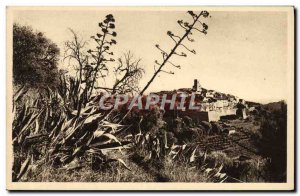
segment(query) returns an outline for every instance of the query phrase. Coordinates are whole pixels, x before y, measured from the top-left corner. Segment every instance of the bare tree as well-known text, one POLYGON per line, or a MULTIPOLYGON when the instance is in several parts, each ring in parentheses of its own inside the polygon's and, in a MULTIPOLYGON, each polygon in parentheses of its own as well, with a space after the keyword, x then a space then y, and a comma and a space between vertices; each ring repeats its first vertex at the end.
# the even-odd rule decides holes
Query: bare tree
POLYGON ((77 33, 72 29, 69 29, 72 35, 72 41, 66 41, 65 44, 65 49, 64 60, 66 60, 66 58, 69 62, 69 66, 73 66, 74 69, 78 75, 79 81, 79 83, 82 83, 83 77, 83 72, 88 63, 88 59, 89 57, 85 51, 85 47, 87 44, 87 42, 78 37, 77 33))
POLYGON ((186 50, 191 53, 196 54, 196 52, 197 51, 189 49, 185 44, 184 46, 183 41, 186 39, 191 42, 195 42, 194 41, 190 36, 191 36, 193 31, 197 31, 204 34, 208 34, 207 33, 208 26, 200 21, 200 17, 203 16, 201 17, 207 18, 210 14, 206 11, 202 11, 198 14, 196 14, 192 11, 188 11, 188 14, 192 16, 192 22, 190 23, 182 21, 184 20, 179 20, 177 21, 181 28, 183 28, 185 32, 182 36, 179 36, 174 34, 170 31, 167 32, 167 35, 174 41, 175 45, 171 50, 170 52, 167 52, 162 49, 161 48, 157 43, 156 46, 160 51, 162 55, 162 62, 160 63, 156 59, 155 64, 159 66, 158 68, 154 67, 155 72, 146 85, 141 91, 140 94, 141 95, 145 92, 160 72, 162 72, 170 74, 174 74, 175 73, 171 71, 167 71, 163 69, 167 63, 168 63, 174 67, 180 69, 180 65, 176 65, 170 61, 170 59, 173 55, 185 57, 187 56, 187 54, 183 52, 177 52, 177 50, 180 46, 186 50))
POLYGON ((128 52, 124 53, 122 57, 118 59, 118 65, 114 70, 114 72, 116 76, 116 80, 112 88, 112 94, 119 93, 123 94, 128 93, 139 92, 139 87, 138 85, 139 81, 142 77, 145 71, 144 70, 140 65, 141 59, 135 59, 134 54, 133 56, 132 52, 128 51, 128 52))
MULTIPOLYGON (((70 29, 68 30, 72 33, 72 38, 70 41, 66 41, 65 44, 64 61, 68 60, 68 65, 74 67, 72 68, 76 71, 76 75, 77 76, 73 77, 70 76, 66 79, 65 75, 61 75, 61 85, 59 89, 58 89, 61 95, 64 99, 64 101, 74 109, 79 110, 83 101, 82 102, 82 97, 87 97, 80 93, 82 90, 83 72, 84 68, 87 64, 89 56, 83 51, 85 51, 85 47, 88 43, 82 39, 78 37, 74 30, 70 29)), ((86 95, 86 91, 84 91, 85 93, 86 95)))

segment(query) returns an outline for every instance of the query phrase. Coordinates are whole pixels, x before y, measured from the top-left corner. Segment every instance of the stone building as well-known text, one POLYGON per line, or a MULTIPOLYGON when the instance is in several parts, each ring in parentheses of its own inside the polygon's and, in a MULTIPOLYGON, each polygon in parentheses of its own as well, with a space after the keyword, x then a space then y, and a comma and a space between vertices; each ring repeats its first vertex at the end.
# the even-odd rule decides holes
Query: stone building
POLYGON ((175 115, 181 117, 188 116, 193 119, 199 122, 202 121, 218 121, 222 118, 230 117, 231 119, 235 117, 241 117, 244 119, 246 118, 245 111, 246 105, 244 100, 240 99, 235 96, 214 91, 215 90, 207 90, 202 87, 197 79, 195 79, 192 88, 182 88, 174 91, 179 95, 183 93, 191 96, 192 93, 196 94, 195 99, 195 106, 198 106, 200 108, 197 110, 190 110, 187 108, 175 111, 167 111, 168 114, 175 115), (239 107, 243 106, 243 108, 239 107))
POLYGON ((201 94, 202 90, 202 87, 197 79, 194 79, 194 84, 192 88, 192 91, 196 93, 197 94, 201 94))

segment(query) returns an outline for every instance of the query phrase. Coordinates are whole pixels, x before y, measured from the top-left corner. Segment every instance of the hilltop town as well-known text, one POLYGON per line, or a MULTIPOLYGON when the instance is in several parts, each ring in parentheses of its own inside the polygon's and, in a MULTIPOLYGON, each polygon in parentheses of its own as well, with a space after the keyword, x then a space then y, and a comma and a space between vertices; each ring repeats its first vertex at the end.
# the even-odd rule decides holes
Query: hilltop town
POLYGON ((173 94, 177 94, 178 98, 182 95, 186 95, 191 96, 193 93, 195 96, 195 106, 199 106, 199 110, 193 110, 185 109, 177 111, 176 115, 183 116, 188 116, 199 122, 204 121, 218 121, 222 119, 230 119, 239 118, 246 119, 248 111, 252 111, 256 108, 252 107, 248 107, 247 101, 236 96, 215 91, 216 90, 208 90, 202 87, 197 79, 194 79, 194 85, 190 88, 181 88, 177 90, 169 91, 161 91, 154 94, 160 95, 167 94, 169 99, 170 99, 173 94))

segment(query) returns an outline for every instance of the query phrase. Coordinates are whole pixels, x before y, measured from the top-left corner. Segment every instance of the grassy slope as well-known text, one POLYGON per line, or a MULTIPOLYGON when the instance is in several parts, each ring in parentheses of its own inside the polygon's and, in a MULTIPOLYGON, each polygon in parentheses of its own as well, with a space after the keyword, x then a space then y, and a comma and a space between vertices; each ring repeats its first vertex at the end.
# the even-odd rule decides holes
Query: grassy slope
MULTIPOLYGON (((153 171, 153 169, 147 171, 143 168, 132 162, 133 161, 126 160, 126 164, 130 167, 131 171, 119 164, 111 170, 99 171, 92 170, 90 167, 82 167, 84 168, 69 171, 62 169, 57 169, 46 165, 38 169, 31 171, 27 176, 20 181, 45 182, 155 182, 157 178, 156 174, 153 171)), ((161 170, 159 171, 161 175, 166 176, 170 182, 206 182, 207 178, 200 172, 193 168, 188 168, 187 165, 175 163, 170 160, 166 160, 161 170)), ((154 167, 150 164, 149 167, 152 168, 154 167)))

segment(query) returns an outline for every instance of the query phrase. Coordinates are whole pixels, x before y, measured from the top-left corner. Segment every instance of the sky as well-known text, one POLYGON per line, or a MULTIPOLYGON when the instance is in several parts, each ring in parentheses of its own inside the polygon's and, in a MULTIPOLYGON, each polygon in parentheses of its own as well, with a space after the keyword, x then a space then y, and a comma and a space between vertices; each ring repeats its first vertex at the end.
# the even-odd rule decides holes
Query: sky
MULTIPOLYGON (((250 101, 266 102, 283 100, 287 99, 288 43, 287 13, 278 11, 210 11, 211 17, 203 20, 208 26, 208 35, 194 32, 192 36, 195 42, 183 42, 190 48, 196 50, 196 55, 189 53, 182 48, 178 50, 187 53, 188 57, 172 57, 171 62, 182 65, 180 70, 169 65, 164 70, 176 72, 173 76, 162 72, 150 86, 147 92, 154 92, 162 90, 169 90, 192 87, 194 79, 198 79, 203 87, 235 95, 250 101)), ((102 21, 107 14, 113 14, 116 20, 117 44, 112 49, 116 59, 129 49, 137 58, 141 58, 141 64, 145 70, 145 74, 140 82, 141 88, 147 83, 154 71, 155 60, 162 61, 160 52, 156 49, 155 44, 159 44, 165 51, 170 51, 174 45, 166 32, 170 30, 179 36, 184 33, 176 21, 182 19, 190 22, 190 17, 185 11, 163 10, 158 9, 149 11, 133 10, 128 11, 122 10, 115 11, 103 10, 73 10, 69 9, 63 10, 42 10, 25 10, 14 11, 13 21, 23 25, 29 25, 34 29, 45 33, 47 37, 57 44, 63 53, 64 47, 64 42, 72 38, 68 28, 75 30, 83 39, 87 40, 99 31, 98 23, 102 21)), ((113 81, 108 79, 102 84, 110 86, 113 81)), ((61 67, 66 68, 66 62, 60 62, 61 67)))

